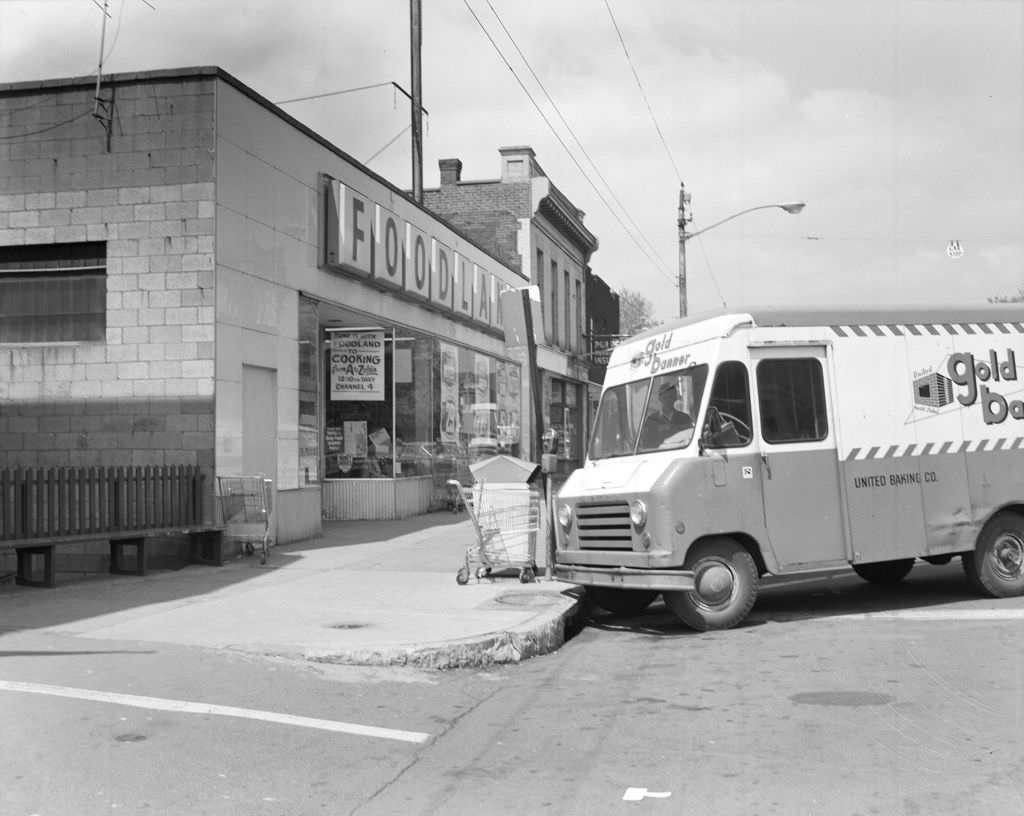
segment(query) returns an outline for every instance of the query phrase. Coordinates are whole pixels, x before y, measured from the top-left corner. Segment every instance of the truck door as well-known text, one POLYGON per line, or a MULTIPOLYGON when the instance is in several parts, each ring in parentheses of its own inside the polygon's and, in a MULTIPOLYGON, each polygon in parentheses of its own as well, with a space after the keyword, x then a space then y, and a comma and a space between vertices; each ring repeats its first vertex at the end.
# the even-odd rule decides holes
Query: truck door
POLYGON ((771 546, 781 568, 787 569, 845 563, 847 556, 842 514, 834 422, 830 403, 826 346, 751 347, 754 376, 765 520, 771 546))

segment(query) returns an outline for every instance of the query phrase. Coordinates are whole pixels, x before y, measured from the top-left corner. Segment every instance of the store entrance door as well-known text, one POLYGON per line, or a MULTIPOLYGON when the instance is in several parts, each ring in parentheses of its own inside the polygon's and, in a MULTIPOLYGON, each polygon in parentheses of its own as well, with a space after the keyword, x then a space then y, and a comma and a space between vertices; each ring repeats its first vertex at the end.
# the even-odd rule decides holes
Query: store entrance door
POLYGON ((243 364, 243 394, 242 467, 245 475, 263 474, 277 485, 277 401, 276 370, 243 364))

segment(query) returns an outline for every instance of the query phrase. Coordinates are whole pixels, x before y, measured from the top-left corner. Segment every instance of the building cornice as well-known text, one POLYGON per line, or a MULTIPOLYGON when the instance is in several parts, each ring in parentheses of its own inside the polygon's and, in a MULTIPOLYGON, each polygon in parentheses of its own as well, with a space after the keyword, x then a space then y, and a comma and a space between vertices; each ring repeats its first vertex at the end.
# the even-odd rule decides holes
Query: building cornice
POLYGON ((584 226, 578 210, 571 203, 549 180, 545 179, 547 183, 547 194, 542 197, 536 207, 537 214, 542 215, 554 224, 575 244, 581 249, 584 257, 584 263, 588 263, 591 256, 599 247, 598 239, 584 226))

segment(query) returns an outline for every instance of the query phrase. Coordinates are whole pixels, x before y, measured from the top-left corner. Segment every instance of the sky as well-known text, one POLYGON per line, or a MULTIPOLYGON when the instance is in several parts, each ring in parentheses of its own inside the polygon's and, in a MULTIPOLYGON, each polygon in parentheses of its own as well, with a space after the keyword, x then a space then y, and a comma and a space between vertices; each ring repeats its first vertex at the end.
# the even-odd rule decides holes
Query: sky
MULTIPOLYGON (((424 187, 439 185, 438 159, 461 158, 463 180, 496 179, 500 174, 499 147, 529 144, 551 182, 585 214, 585 224, 600 242, 590 267, 614 289, 641 292, 662 321, 679 314, 680 247, 677 220, 681 184, 691 196, 689 233, 712 228, 685 241, 688 312, 773 306, 981 304, 1024 287, 1024 0, 423 0, 424 187), (772 205, 805 201, 803 212, 792 215, 772 205)), ((110 0, 105 30, 101 0, 0 0, 0 83, 96 74, 102 49, 104 74, 216 64, 272 102, 324 94, 320 99, 281 104, 283 109, 402 190, 412 188, 410 102, 391 83, 410 91, 410 0, 110 0)))

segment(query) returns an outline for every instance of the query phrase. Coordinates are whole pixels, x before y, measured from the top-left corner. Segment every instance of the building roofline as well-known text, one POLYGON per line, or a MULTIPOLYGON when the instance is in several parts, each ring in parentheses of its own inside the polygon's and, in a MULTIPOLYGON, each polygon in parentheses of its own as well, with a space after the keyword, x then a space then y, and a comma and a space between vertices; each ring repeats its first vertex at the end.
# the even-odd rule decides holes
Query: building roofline
MULTIPOLYGON (((221 67, 210 65, 106 74, 102 78, 102 82, 122 85, 146 83, 156 81, 175 81, 195 79, 220 79, 288 123, 293 127, 345 161, 355 166, 379 183, 401 196, 426 215, 445 224, 450 229, 500 265, 507 266, 504 262, 460 230, 456 228, 438 214, 413 199, 408 191, 402 189, 370 169, 323 136, 298 120, 221 67)), ((0 83, 0 97, 96 86, 96 74, 84 76, 0 83)), ((521 273, 511 267, 506 268, 521 277, 521 273)))

